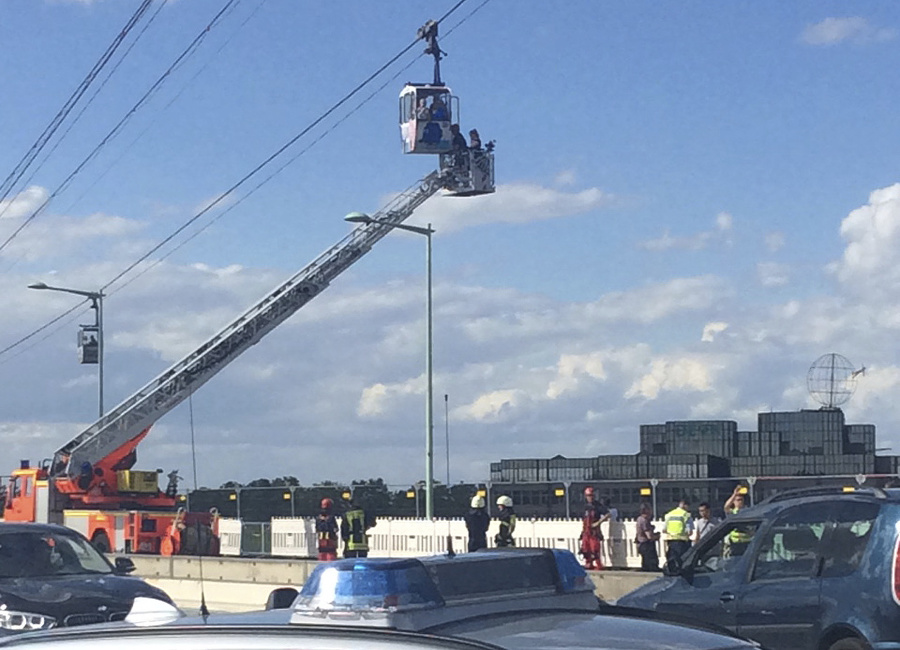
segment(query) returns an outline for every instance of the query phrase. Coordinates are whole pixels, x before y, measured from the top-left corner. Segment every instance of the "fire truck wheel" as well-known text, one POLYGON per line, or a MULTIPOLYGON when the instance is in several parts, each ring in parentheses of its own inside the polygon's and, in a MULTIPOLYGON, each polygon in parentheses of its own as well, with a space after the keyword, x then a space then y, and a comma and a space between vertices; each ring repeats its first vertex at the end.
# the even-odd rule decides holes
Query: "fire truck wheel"
POLYGON ((105 531, 98 531, 93 536, 91 540, 94 547, 101 553, 107 554, 111 552, 111 546, 109 538, 105 531))

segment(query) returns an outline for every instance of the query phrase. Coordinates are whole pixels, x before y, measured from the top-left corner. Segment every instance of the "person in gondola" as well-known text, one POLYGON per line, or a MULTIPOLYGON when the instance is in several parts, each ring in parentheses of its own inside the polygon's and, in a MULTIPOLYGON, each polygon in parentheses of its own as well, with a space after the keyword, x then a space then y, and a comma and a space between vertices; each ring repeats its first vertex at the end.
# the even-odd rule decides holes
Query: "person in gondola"
POLYGON ((471 129, 469 132, 469 137, 470 143, 469 148, 475 151, 482 151, 482 145, 479 133, 476 129, 471 129))
POLYGON ((431 119, 438 121, 446 121, 450 119, 449 112, 445 103, 439 97, 435 97, 432 102, 431 109, 431 119))
POLYGON ((426 98, 420 98, 418 104, 415 114, 416 119, 419 121, 424 121, 426 122, 431 121, 432 117, 431 111, 426 104, 426 98))

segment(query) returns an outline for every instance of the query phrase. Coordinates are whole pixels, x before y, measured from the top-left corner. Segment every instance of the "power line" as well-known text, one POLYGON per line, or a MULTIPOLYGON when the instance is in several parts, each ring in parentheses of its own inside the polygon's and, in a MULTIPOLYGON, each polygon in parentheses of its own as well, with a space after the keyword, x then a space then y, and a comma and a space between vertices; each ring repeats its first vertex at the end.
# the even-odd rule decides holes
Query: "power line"
POLYGON ((212 20, 194 39, 189 45, 104 138, 88 155, 63 181, 23 222, 0 246, 0 252, 10 244, 24 228, 28 226, 58 194, 62 192, 76 175, 97 155, 102 148, 112 140, 130 119, 150 98, 168 78, 171 73, 190 55, 198 48, 200 44, 229 8, 240 0, 228 0, 223 8, 216 14, 212 20))
POLYGON ((42 161, 36 165, 29 176, 20 186, 27 187, 46 161, 50 158, 62 143, 70 132, 119 68, 135 46, 153 23, 165 6, 165 0, 163 0, 144 25, 140 31, 100 84, 94 91, 82 107, 44 157, 42 161))
MULTIPOLYGON (((101 57, 95 64, 73 93, 66 101, 29 150, 16 165, 0 186, 0 202, 6 199, 21 177, 46 145, 105 66, 128 35, 133 27, 137 24, 149 8, 153 0, 144 0, 101 57)), ((4 214, 9 204, 0 211, 0 217, 4 214)))

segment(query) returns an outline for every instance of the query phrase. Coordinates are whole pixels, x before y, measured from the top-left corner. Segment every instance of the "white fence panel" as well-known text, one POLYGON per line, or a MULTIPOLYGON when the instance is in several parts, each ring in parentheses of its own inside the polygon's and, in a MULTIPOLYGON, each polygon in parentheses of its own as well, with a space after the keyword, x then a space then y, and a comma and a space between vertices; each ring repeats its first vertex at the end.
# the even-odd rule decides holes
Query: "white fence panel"
POLYGON ((220 554, 224 556, 240 556, 241 552, 241 538, 242 524, 240 520, 227 518, 218 518, 218 527, 220 546, 220 554))
MULTIPOLYGON (((370 557, 409 557, 447 553, 447 536, 450 535, 454 552, 459 553, 467 551, 467 533, 463 519, 440 519, 380 518, 369 533, 370 557)), ((580 548, 581 520, 531 520, 519 519, 514 534, 518 547, 535 547, 565 549, 577 554, 580 548)), ((315 518, 276 518, 271 521, 272 555, 282 557, 299 557, 316 558, 315 518)), ((615 568, 639 568, 641 563, 635 541, 636 525, 633 520, 604 523, 602 527, 605 539, 602 558, 605 566, 615 568)), ((222 555, 240 555, 240 523, 235 520, 221 519, 220 524, 222 555)), ((494 547, 493 537, 499 531, 499 522, 493 521, 488 532, 488 546, 494 547)), ((664 542, 660 540, 658 548, 660 558, 664 558, 664 542)), ((655 521, 656 531, 662 531, 662 522, 655 521)))

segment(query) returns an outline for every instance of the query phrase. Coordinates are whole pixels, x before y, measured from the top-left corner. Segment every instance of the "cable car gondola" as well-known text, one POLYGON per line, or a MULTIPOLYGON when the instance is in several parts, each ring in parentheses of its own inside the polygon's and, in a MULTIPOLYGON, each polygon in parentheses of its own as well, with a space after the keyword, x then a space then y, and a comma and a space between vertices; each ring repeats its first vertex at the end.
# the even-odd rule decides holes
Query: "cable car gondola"
POLYGON ((96 325, 81 325, 78 334, 77 344, 79 361, 82 364, 97 364, 99 361, 99 327, 96 325))
POLYGON ((459 101, 441 79, 440 68, 441 51, 437 42, 438 25, 433 19, 418 30, 418 37, 427 42, 425 53, 434 56, 434 78, 432 83, 420 83, 408 82, 401 91, 399 99, 399 121, 404 154, 439 154, 441 170, 451 172, 454 187, 447 188, 451 196, 468 196, 494 192, 493 143, 489 143, 485 149, 471 149, 466 145, 464 137, 458 134, 460 110, 459 101))

